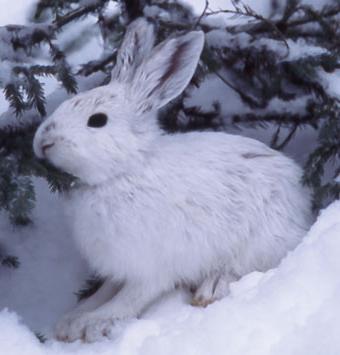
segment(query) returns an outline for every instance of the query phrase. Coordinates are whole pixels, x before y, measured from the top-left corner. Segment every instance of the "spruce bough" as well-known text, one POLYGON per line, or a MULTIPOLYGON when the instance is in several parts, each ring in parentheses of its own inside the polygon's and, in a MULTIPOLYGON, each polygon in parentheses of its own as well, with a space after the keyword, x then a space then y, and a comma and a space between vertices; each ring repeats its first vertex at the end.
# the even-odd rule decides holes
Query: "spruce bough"
POLYGON ((0 85, 10 106, 10 111, 4 114, 0 127, 0 210, 5 210, 14 225, 26 225, 32 222, 31 214, 35 202, 34 177, 42 177, 47 180, 52 191, 65 191, 72 186, 74 178, 34 158, 32 150, 32 137, 39 123, 48 112, 49 100, 45 94, 41 79, 46 76, 53 77, 60 83, 67 96, 79 91, 79 81, 99 75, 100 80, 93 81, 93 87, 108 81, 118 48, 127 24, 137 16, 145 16, 157 26, 158 42, 173 34, 198 29, 208 33, 212 31, 224 32, 227 40, 217 46, 207 40, 200 64, 190 86, 197 87, 209 76, 214 76, 235 92, 251 112, 226 115, 222 112, 220 103, 211 95, 212 109, 206 112, 199 106, 185 106, 185 100, 191 87, 178 99, 171 103, 160 116, 160 125, 169 132, 182 132, 197 129, 227 129, 231 126, 240 127, 275 126, 275 131, 270 144, 275 149, 284 149, 292 139, 299 139, 298 133, 301 128, 309 126, 318 131, 318 142, 305 164, 304 182, 314 189, 314 205, 317 209, 340 196, 340 188, 333 178, 339 173, 340 121, 339 99, 332 94, 320 78, 322 72, 333 73, 340 68, 339 16, 340 6, 336 0, 317 10, 297 0, 288 0, 282 9, 273 0, 271 17, 265 18, 241 1, 234 1, 232 10, 217 11, 250 20, 241 24, 218 28, 211 19, 217 13, 210 10, 208 1, 201 15, 194 15, 190 8, 176 1, 145 0, 123 1, 102 0, 84 1, 62 0, 57 1, 39 0, 31 21, 27 26, 10 25, 0 28, 0 57, 2 61, 0 73, 0 85), (60 47, 58 39, 65 30, 87 16, 95 16, 103 45, 103 55, 74 69, 69 63, 68 57, 71 51, 76 49, 76 39, 66 48, 60 47), (319 47, 323 51, 311 52, 302 57, 290 56, 290 44, 298 40, 304 44, 319 47), (284 111, 269 104, 275 99, 283 101, 292 110, 284 111), (294 101, 303 97, 305 107, 294 110, 294 101), (117 3, 119 10, 113 13, 106 9, 111 3, 117 3), (333 175, 329 179, 324 178, 326 165, 333 175))

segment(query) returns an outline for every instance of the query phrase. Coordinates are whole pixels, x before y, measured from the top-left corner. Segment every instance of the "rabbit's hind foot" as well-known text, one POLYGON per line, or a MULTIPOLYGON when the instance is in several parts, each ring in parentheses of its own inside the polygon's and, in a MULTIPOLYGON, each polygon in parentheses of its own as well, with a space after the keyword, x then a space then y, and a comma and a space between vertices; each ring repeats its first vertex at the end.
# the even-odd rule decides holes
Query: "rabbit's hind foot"
POLYGON ((235 281, 236 277, 232 276, 228 273, 229 274, 221 273, 215 273, 207 277, 206 277, 196 290, 194 293, 191 303, 192 306, 201 307, 205 307, 217 300, 221 299, 229 294, 229 286, 230 282, 235 281))

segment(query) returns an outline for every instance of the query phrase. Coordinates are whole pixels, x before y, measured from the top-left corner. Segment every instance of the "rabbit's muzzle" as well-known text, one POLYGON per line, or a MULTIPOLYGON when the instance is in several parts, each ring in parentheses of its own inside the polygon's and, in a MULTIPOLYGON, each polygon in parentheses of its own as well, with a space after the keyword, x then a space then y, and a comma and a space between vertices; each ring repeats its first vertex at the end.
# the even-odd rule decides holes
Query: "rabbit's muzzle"
POLYGON ((41 159, 45 159, 47 156, 49 150, 54 146, 55 146, 55 142, 51 135, 50 131, 52 131, 55 127, 55 123, 53 122, 46 125, 41 125, 38 129, 35 135, 33 145, 36 156, 41 159))
POLYGON ((48 149, 49 149, 55 145, 55 143, 43 143, 41 146, 41 151, 43 156, 46 157, 46 153, 48 149))

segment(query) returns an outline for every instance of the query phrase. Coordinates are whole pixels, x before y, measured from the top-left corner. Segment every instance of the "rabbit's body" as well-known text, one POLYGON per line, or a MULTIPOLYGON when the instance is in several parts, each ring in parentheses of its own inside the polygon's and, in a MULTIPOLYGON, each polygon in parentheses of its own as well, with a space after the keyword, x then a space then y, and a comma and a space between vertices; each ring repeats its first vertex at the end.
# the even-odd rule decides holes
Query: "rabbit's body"
POLYGON ((100 274, 120 280, 144 280, 158 284, 161 290, 168 289, 181 282, 198 283, 212 271, 226 271, 239 276, 255 270, 265 270, 276 265, 289 250, 296 246, 309 226, 309 201, 305 198, 306 192, 300 185, 301 170, 292 160, 252 139, 220 133, 191 133, 182 135, 160 136, 150 143, 149 151, 143 151, 135 166, 130 162, 131 170, 113 180, 94 187, 85 186, 74 191, 68 204, 77 242, 90 263, 100 274))
POLYGON ((108 333, 113 321, 139 315, 144 308, 163 293, 182 283, 195 286, 194 304, 204 305, 227 294, 230 282, 251 271, 268 269, 278 264, 282 257, 301 240, 310 224, 310 195, 300 184, 302 170, 289 158, 252 139, 222 133, 208 132, 167 135, 157 126, 157 110, 181 93, 192 78, 203 47, 203 33, 195 32, 163 42, 153 49, 153 28, 141 18, 130 25, 117 56, 117 63, 112 75, 112 84, 78 95, 62 104, 39 128, 34 138, 34 149, 38 157, 46 158, 55 165, 79 178, 81 184, 70 193, 66 204, 76 240, 82 252, 96 271, 106 278, 104 285, 92 296, 59 322, 57 329, 57 338, 70 341, 81 339, 92 341, 108 333))

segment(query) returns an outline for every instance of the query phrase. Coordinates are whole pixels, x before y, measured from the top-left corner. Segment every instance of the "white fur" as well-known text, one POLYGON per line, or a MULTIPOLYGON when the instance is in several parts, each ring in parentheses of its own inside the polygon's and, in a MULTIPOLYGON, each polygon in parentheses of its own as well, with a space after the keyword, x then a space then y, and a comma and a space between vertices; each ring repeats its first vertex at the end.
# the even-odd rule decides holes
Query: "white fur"
POLYGON ((113 321, 136 316, 158 296, 182 283, 198 286, 194 299, 204 304, 228 294, 228 283, 254 270, 262 271, 276 266, 285 255, 299 243, 311 223, 309 193, 300 185, 301 169, 290 159, 255 140, 223 133, 201 132, 171 135, 163 134, 157 124, 157 109, 182 92, 194 73, 203 45, 203 33, 193 32, 161 44, 154 49, 149 57, 145 57, 150 43, 146 43, 137 50, 132 43, 143 43, 141 35, 152 40, 151 26, 141 19, 128 29, 124 44, 128 49, 121 49, 112 83, 79 95, 64 103, 38 129, 34 142, 36 155, 49 159, 52 163, 79 178, 83 183, 70 194, 66 205, 75 238, 82 252, 95 270, 108 280, 101 290, 60 322, 57 328, 57 335, 60 339, 72 341, 81 338, 91 342, 108 333, 113 321), (107 125, 101 128, 87 127, 88 116, 100 112, 106 113, 109 118, 107 125), (114 280, 122 285, 118 292, 111 284, 114 280), (44 151, 45 144, 55 144, 44 151))

